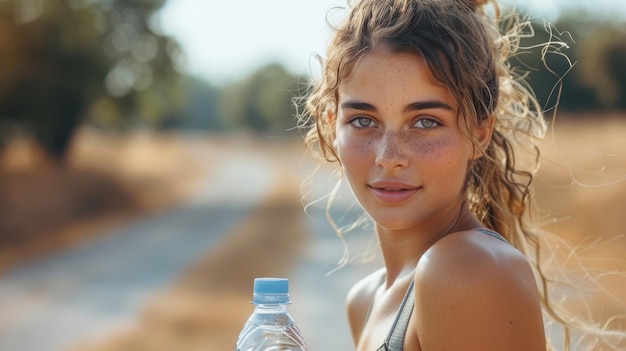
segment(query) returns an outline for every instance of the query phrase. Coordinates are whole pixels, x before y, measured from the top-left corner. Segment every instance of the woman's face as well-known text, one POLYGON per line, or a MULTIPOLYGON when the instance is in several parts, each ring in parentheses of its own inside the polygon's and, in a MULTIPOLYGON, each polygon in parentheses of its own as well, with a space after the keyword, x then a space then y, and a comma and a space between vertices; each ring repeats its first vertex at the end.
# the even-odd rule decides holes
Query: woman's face
POLYGON ((354 68, 351 75, 340 85, 337 117, 335 146, 349 184, 359 203, 380 227, 395 230, 428 227, 450 224, 459 214, 464 198, 464 186, 469 160, 477 156, 457 122, 458 107, 447 88, 435 81, 421 56, 410 53, 391 53, 383 51, 367 54, 354 68))

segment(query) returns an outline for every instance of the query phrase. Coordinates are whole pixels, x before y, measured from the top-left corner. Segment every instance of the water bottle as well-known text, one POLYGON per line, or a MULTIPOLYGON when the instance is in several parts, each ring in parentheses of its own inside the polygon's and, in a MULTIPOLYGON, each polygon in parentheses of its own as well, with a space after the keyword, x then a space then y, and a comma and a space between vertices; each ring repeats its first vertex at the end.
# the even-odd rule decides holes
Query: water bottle
POLYGON ((288 292, 288 280, 281 278, 255 278, 253 297, 251 303, 255 305, 254 311, 245 324, 241 331, 236 343, 235 351, 306 351, 306 346, 300 331, 287 311, 287 306, 290 302, 288 292))

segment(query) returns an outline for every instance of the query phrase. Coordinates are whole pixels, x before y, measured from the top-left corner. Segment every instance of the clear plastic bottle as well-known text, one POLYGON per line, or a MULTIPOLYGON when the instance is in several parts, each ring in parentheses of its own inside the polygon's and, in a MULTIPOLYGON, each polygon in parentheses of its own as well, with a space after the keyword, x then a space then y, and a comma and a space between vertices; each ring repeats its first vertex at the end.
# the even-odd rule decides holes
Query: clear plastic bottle
POLYGON ((254 290, 252 302, 255 306, 254 311, 243 327, 236 343, 235 351, 307 351, 306 345, 299 329, 287 311, 287 306, 290 302, 288 292, 288 280, 283 278, 256 278, 254 282, 254 290))

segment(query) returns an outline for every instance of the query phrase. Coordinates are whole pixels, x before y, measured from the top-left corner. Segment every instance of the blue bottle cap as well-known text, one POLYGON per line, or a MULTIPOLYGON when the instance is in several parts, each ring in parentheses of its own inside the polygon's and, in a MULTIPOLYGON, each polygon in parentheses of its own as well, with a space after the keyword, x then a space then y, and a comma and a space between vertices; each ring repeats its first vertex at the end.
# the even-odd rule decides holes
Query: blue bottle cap
POLYGON ((256 278, 254 281, 254 287, 252 304, 276 304, 274 303, 282 304, 290 302, 288 292, 289 292, 288 279, 284 278, 256 278))

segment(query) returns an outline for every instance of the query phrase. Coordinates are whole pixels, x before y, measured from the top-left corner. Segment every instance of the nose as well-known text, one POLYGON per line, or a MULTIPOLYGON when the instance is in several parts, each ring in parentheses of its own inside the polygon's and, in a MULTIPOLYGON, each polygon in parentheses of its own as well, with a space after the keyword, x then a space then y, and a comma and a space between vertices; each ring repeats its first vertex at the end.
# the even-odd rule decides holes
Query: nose
POLYGON ((386 132, 379 141, 377 148, 376 166, 387 169, 403 168, 408 166, 408 157, 406 149, 406 142, 400 134, 396 132, 386 132))

